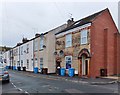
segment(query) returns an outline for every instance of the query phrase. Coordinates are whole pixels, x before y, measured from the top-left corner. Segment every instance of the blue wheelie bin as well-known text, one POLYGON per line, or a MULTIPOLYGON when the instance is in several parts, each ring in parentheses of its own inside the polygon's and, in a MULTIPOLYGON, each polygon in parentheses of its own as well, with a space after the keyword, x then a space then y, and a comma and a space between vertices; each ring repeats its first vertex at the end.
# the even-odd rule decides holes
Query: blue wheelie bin
POLYGON ((61 68, 60 71, 61 76, 65 76, 65 68, 61 68))
POLYGON ((34 73, 38 73, 38 67, 35 67, 34 69, 34 73))
POLYGON ((75 69, 73 68, 69 68, 69 76, 72 77, 74 76, 74 73, 75 69))
POLYGON ((13 70, 16 70, 16 66, 13 66, 13 70))
POLYGON ((6 66, 6 69, 9 69, 9 66, 6 66))

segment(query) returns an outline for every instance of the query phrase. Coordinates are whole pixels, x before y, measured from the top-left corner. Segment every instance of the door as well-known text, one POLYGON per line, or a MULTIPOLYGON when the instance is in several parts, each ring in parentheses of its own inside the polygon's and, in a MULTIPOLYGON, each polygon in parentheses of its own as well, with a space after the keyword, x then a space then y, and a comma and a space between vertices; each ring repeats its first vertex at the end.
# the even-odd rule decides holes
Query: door
POLYGON ((82 58, 82 75, 84 76, 88 75, 88 69, 89 71, 88 67, 89 69, 88 65, 88 61, 85 55, 83 55, 82 58))
POLYGON ((40 64, 40 72, 42 72, 43 64, 40 64))
POLYGON ((86 58, 84 54, 82 57, 82 74, 83 76, 87 74, 86 73, 85 70, 86 72, 85 68, 86 68, 85 64, 85 60, 86 58))
POLYGON ((57 68, 57 67, 61 67, 60 64, 60 62, 56 61, 56 70, 57 68))
POLYGON ((85 60, 85 75, 88 75, 88 60, 85 60))

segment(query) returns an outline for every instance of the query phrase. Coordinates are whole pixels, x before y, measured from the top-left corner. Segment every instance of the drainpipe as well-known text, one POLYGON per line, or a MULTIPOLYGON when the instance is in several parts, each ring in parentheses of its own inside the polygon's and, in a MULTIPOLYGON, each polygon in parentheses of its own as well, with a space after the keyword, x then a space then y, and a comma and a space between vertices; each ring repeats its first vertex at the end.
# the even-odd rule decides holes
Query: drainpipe
POLYGON ((19 67, 20 65, 20 45, 19 47, 19 67))
POLYGON ((13 48, 11 51, 11 55, 12 65, 12 70, 13 68, 13 48))
POLYGON ((11 55, 12 65, 12 70, 13 68, 13 59, 14 61, 13 54, 13 47, 11 51, 11 55))
POLYGON ((33 72, 34 70, 34 38, 33 40, 33 72))

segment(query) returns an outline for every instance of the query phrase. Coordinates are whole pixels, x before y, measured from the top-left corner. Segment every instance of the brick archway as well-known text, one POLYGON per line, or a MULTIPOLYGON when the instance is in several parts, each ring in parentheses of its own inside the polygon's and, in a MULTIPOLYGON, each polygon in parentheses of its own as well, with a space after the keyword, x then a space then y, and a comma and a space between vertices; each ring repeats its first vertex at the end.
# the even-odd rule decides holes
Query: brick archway
POLYGON ((81 50, 78 55, 78 59, 81 59, 82 57, 82 55, 86 55, 87 58, 91 58, 90 51, 89 53, 88 49, 85 48, 81 50))
POLYGON ((90 53, 89 53, 88 49, 85 48, 83 49, 79 52, 78 58, 80 62, 79 67, 79 76, 85 76, 89 77, 89 61, 91 57, 90 53))

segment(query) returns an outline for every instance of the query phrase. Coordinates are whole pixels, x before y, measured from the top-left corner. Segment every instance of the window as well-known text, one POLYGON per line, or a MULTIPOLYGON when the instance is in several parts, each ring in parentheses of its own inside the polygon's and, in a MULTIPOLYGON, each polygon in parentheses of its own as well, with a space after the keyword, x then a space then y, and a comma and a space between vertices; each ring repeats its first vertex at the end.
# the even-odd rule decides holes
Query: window
POLYGON ((23 67, 23 60, 21 60, 21 67, 23 67))
POLYGON ((67 69, 71 68, 72 60, 72 56, 66 56, 65 59, 66 65, 66 69, 67 69))
POLYGON ((29 69, 29 60, 27 58, 27 69, 29 69))
POLYGON ((18 60, 17 62, 17 66, 20 66, 20 62, 18 60))
POLYGON ((82 30, 81 33, 81 44, 87 44, 87 30, 82 30))
POLYGON ((37 51, 38 49, 38 44, 36 39, 35 41, 35 45, 33 46, 35 46, 34 50, 37 51))
POLYGON ((66 47, 71 47, 72 45, 72 34, 68 34, 67 36, 66 34, 66 47))
POLYGON ((41 38, 40 41, 40 50, 43 49, 43 38, 41 38))
POLYGON ((29 44, 27 44, 27 53, 29 53, 29 44))
POLYGON ((23 45, 21 48, 21 55, 23 55, 23 45))
POLYGON ((40 64, 43 64, 43 58, 40 58, 40 64))

